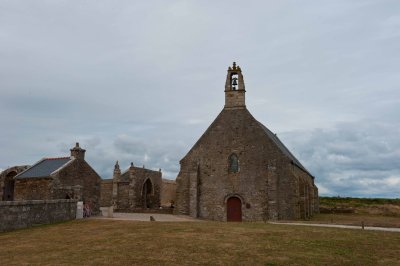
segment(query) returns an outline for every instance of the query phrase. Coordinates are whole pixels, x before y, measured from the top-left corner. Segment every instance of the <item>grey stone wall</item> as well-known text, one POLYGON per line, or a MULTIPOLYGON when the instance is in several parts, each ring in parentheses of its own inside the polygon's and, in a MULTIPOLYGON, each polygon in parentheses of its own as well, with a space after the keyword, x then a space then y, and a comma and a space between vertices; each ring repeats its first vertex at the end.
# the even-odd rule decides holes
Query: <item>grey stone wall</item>
POLYGON ((65 199, 68 193, 72 199, 79 199, 90 205, 93 213, 98 213, 100 209, 100 188, 102 179, 88 163, 81 159, 77 159, 53 175, 53 179, 51 183, 52 199, 65 199))
POLYGON ((170 180, 162 179, 161 191, 160 200, 162 206, 169 206, 172 204, 170 203, 175 203, 176 199, 176 183, 174 180, 170 180))
POLYGON ((290 160, 267 135, 265 131, 254 117, 244 107, 242 109, 224 109, 195 145, 181 161, 181 169, 177 179, 177 205, 174 212, 178 214, 186 214, 193 217, 213 220, 226 221, 227 217, 226 201, 230 197, 239 197, 242 203, 242 221, 250 221, 309 218, 315 212, 314 199, 316 195, 312 177, 307 173, 293 165, 290 160), (229 171, 229 157, 232 153, 239 157, 239 170, 236 174, 229 171))
POLYGON ((112 206, 112 198, 113 184, 113 180, 111 179, 107 179, 109 180, 102 180, 101 183, 100 203, 100 206, 103 207, 107 207, 112 206))
POLYGON ((118 205, 118 209, 129 209, 130 207, 130 196, 129 198, 130 190, 130 186, 128 182, 119 182, 117 188, 117 192, 118 196, 117 201, 118 205))
POLYGON ((14 166, 7 169, 0 173, 0 201, 10 201, 14 200, 14 193, 15 181, 14 177, 18 174, 27 169, 31 166, 28 165, 24 165, 20 166, 14 166))
POLYGON ((106 198, 101 199, 102 204, 109 204, 114 206, 115 210, 122 211, 132 211, 146 209, 159 209, 160 205, 160 198, 162 186, 162 175, 161 171, 156 171, 131 165, 131 167, 121 175, 119 169, 119 165, 116 164, 116 167, 112 181, 112 198, 110 203, 109 201, 108 194, 109 187, 105 185, 102 185, 102 189, 108 190, 101 194, 106 198), (144 192, 144 188, 148 188, 148 192, 144 192))
POLYGON ((71 200, 61 199, 59 200, 38 200, 16 201, 6 201, 0 202, 0 231, 7 231, 21 228, 25 228, 40 224, 47 224, 71 220, 75 219, 76 215, 76 208, 77 200, 71 200))
POLYGON ((246 108, 245 101, 245 88, 243 76, 240 68, 235 62, 228 69, 225 86, 225 107, 184 158, 180 162, 180 171, 176 180, 176 207, 173 213, 189 215, 196 218, 224 221, 251 221, 285 219, 307 219, 318 211, 318 190, 314 183, 314 178, 288 150, 273 133, 255 119, 246 108))
POLYGON ((16 179, 15 183, 14 196, 15 200, 39 200, 62 199, 66 199, 68 198, 83 201, 89 205, 93 213, 95 214, 99 212, 100 202, 100 194, 101 178, 86 161, 76 159, 50 176, 46 177, 40 177, 16 179))
POLYGON ((31 200, 48 200, 52 199, 51 190, 51 177, 45 177, 43 178, 20 179, 16 179, 15 184, 14 194, 14 198, 16 201, 31 200))

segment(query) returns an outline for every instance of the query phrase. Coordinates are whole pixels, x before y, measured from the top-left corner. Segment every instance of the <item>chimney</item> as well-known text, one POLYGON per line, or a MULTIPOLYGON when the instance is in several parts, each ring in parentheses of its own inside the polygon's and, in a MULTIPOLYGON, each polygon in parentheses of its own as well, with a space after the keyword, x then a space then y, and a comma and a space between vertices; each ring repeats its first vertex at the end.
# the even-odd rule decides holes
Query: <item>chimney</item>
POLYGON ((80 160, 84 160, 84 158, 86 150, 83 149, 79 147, 79 143, 77 142, 75 147, 71 149, 70 148, 71 153, 71 157, 72 156, 76 159, 80 160))

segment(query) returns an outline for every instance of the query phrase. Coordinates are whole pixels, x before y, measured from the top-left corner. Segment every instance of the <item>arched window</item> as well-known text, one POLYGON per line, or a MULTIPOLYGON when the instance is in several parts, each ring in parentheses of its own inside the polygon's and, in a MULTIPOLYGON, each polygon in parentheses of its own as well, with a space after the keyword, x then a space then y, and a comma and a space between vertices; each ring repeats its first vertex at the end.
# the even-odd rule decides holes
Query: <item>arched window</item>
POLYGON ((239 162, 238 158, 236 154, 231 154, 229 157, 229 172, 234 173, 240 172, 239 171, 239 162))

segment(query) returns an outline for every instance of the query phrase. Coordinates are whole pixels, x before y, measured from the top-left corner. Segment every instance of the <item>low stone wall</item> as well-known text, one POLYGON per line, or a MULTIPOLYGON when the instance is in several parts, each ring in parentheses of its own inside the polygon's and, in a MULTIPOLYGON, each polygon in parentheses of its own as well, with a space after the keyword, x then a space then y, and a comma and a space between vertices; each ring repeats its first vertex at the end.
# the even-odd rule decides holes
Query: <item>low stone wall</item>
POLYGON ((60 200, 38 200, 16 201, 6 201, 0 202, 0 232, 29 227, 34 225, 43 224, 48 224, 76 219, 77 200, 58 199, 60 200))

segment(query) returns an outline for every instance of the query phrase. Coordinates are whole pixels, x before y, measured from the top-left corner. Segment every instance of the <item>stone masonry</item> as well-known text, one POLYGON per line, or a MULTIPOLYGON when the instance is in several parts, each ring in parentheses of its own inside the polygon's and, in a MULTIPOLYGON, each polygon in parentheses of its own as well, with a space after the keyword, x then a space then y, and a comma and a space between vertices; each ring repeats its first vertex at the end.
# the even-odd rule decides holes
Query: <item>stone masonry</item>
POLYGON ((175 214, 186 214, 196 218, 224 221, 254 221, 284 219, 307 219, 318 211, 318 190, 314 182, 314 178, 273 133, 253 117, 247 109, 245 103, 245 88, 241 68, 234 63, 233 67, 229 67, 225 87, 225 104, 224 108, 214 121, 187 154, 180 162, 180 171, 176 180, 177 188, 175 214))
POLYGON ((127 170, 122 173, 117 161, 114 167, 114 172, 112 180, 103 180, 101 185, 102 189, 101 193, 102 197, 101 202, 102 206, 114 206, 115 209, 121 211, 126 210, 130 211, 148 209, 158 209, 160 206, 160 196, 162 180, 161 176, 162 176, 161 170, 155 171, 141 167, 135 167, 132 162, 131 165, 127 170))
POLYGON ((175 205, 176 197, 176 184, 175 180, 172 180, 162 179, 161 198, 161 206, 167 207, 171 207, 171 205, 175 205))
POLYGON ((5 231, 29 227, 33 225, 55 223, 75 219, 76 215, 76 209, 77 207, 76 200, 70 200, 63 199, 59 200, 40 200, 18 201, 14 201, 0 202, 0 232, 5 231))
POLYGON ((94 213, 99 212, 100 202, 100 190, 101 178, 91 166, 84 160, 85 150, 79 147, 79 142, 75 147, 71 149, 71 157, 45 158, 15 177, 14 200, 40 200, 63 199, 73 199, 83 201, 89 205, 94 213))
POLYGON ((20 166, 15 166, 7 168, 7 169, 0 173, 0 201, 13 201, 14 199, 15 176, 20 173, 24 171, 30 167, 29 165, 24 165, 20 166))

